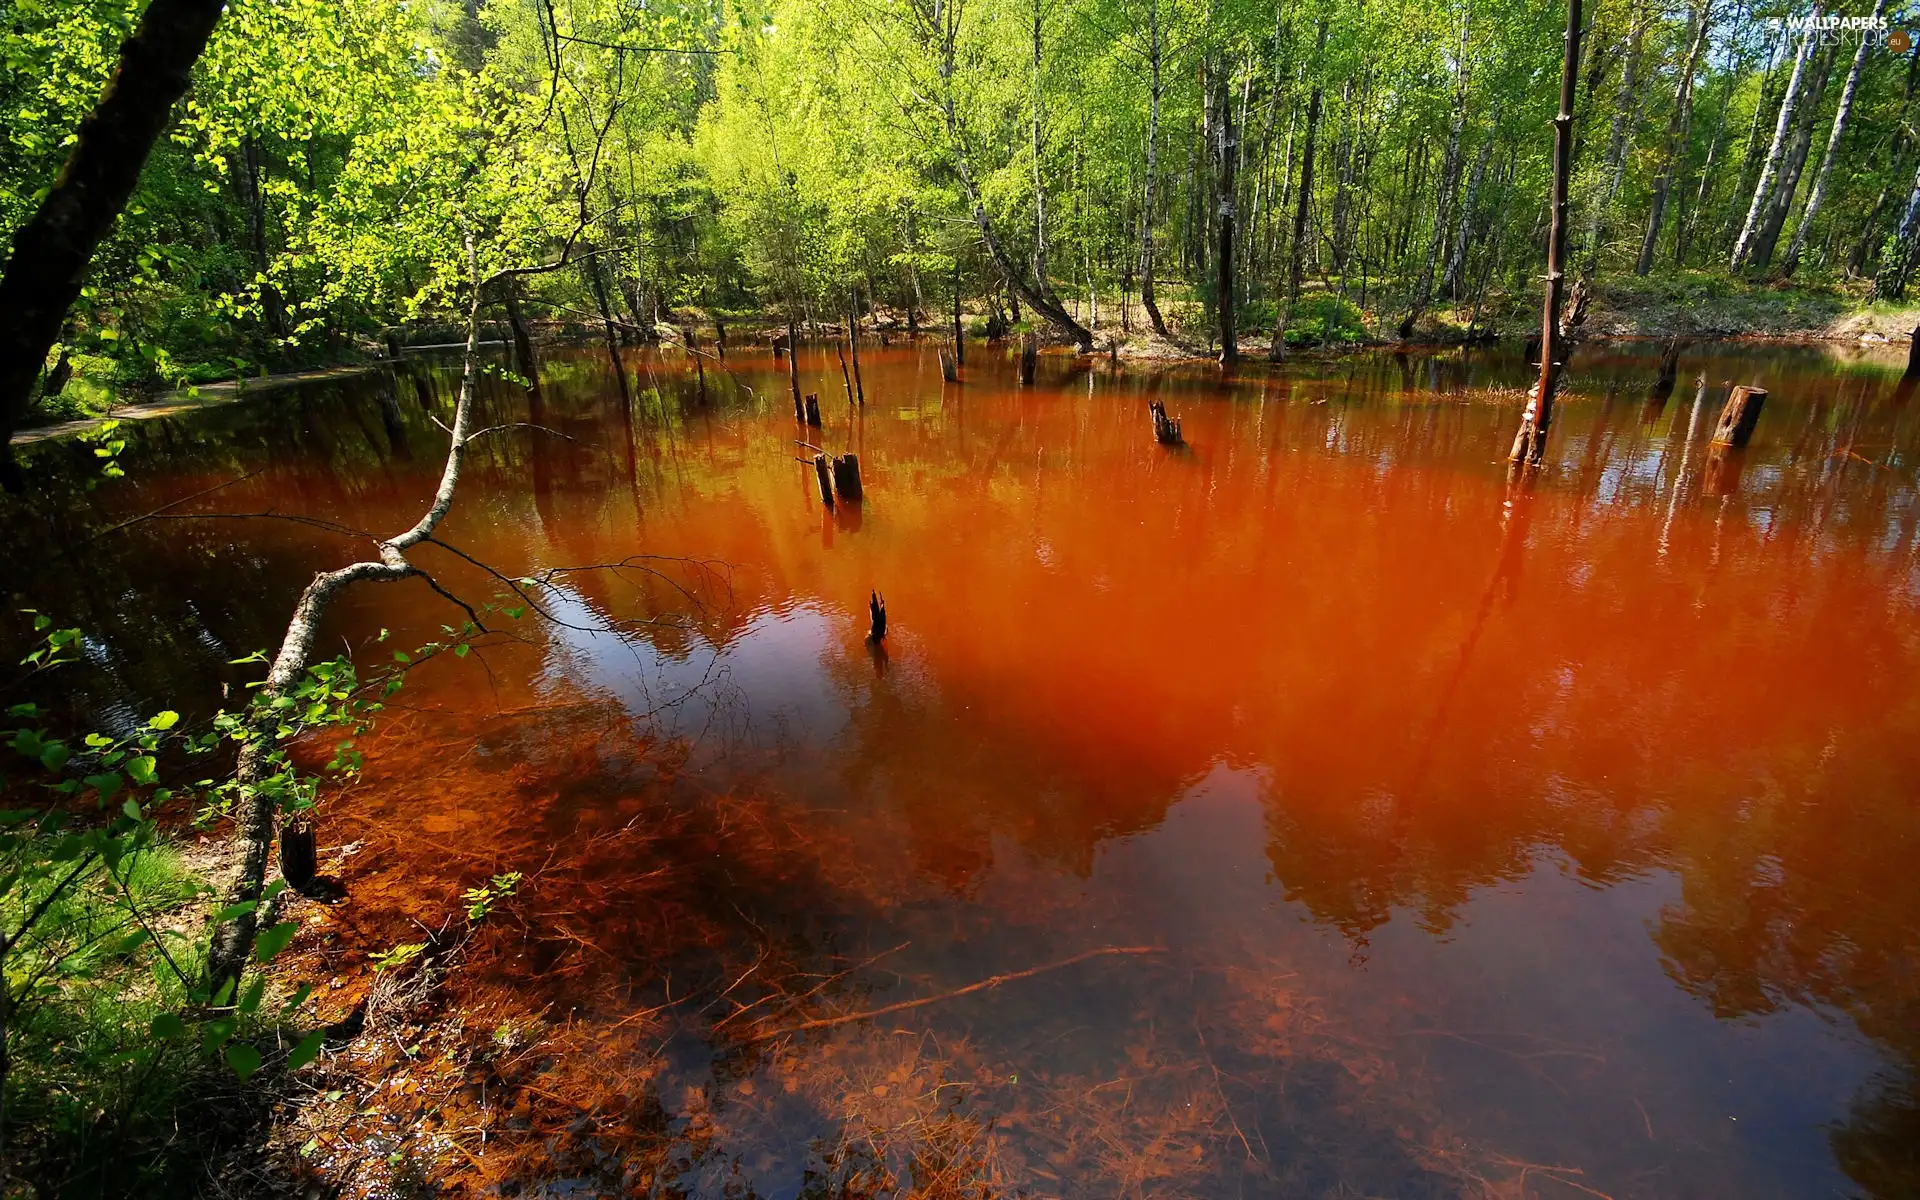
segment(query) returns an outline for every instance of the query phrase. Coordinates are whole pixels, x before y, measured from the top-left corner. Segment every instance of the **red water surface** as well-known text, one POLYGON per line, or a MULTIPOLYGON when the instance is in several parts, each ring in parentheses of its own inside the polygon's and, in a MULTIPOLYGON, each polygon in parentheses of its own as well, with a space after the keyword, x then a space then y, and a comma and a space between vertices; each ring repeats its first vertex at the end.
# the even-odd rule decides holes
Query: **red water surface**
MULTIPOLYGON (((420 557, 442 585, 479 607, 524 575, 533 611, 418 671, 364 743, 367 773, 322 806, 322 861, 348 899, 306 908, 303 969, 362 996, 368 955, 445 924, 463 889, 515 870, 521 889, 478 929, 432 1023, 349 1054, 411 1132, 347 1117, 318 1133, 321 1166, 391 1149, 449 1188, 560 1195, 1909 1195, 1920 1186, 1920 812, 1920 644, 1913 413, 1883 365, 1816 350, 1692 349, 1671 399, 1650 398, 1655 349, 1590 350, 1575 366, 1547 470, 1516 486, 1502 464, 1527 370, 1499 355, 1360 356, 1223 379, 1213 369, 1121 370, 1048 356, 1028 389, 994 347, 975 348, 959 385, 943 385, 930 347, 863 345, 865 408, 846 400, 833 351, 802 350, 802 388, 822 395, 824 429, 795 426, 782 361, 736 350, 701 403, 679 353, 634 353, 631 409, 592 355, 556 358, 530 416, 565 435, 498 434, 470 466, 445 539, 420 557), (1730 455, 1707 447, 1727 380, 1771 389, 1753 445, 1730 455), (867 499, 824 509, 801 441, 860 455, 867 499), (1186 447, 1155 444, 1148 399, 1183 419, 1186 447), (873 590, 891 615, 883 650, 864 640, 873 590)), ((146 430, 129 452, 133 481, 85 503, 135 514, 257 468, 261 472, 174 511, 302 514, 373 532, 408 526, 437 475, 448 380, 423 369, 146 430)), ((104 675, 75 701, 106 711, 244 676, 224 661, 271 639, 306 571, 344 561, 352 540, 279 519, 149 521, 78 576, 35 578, 29 599, 102 627, 104 675), (165 626, 163 650, 137 649, 131 632, 165 626)), ((463 615, 418 581, 352 592, 328 632, 370 663, 463 615)), ((527 420, 529 399, 496 382, 489 408, 527 420)))

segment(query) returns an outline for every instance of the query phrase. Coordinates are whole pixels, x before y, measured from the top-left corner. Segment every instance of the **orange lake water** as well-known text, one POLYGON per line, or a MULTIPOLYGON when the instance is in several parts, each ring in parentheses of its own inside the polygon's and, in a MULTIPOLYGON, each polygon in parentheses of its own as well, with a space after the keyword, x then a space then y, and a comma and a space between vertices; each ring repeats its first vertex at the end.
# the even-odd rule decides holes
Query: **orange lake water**
MULTIPOLYGON (((862 345, 866 408, 848 405, 832 350, 802 349, 802 389, 821 394, 824 430, 795 427, 782 362, 737 349, 700 404, 681 354, 631 351, 632 407, 592 352, 556 353, 533 418, 569 436, 503 432, 475 448, 444 538, 509 577, 577 566, 530 590, 543 609, 417 671, 366 739, 366 776, 322 803, 322 861, 348 899, 308 914, 308 970, 344 970, 458 907, 458 892, 502 871, 527 877, 479 942, 459 994, 507 1047, 462 1117, 493 1131, 434 1160, 450 1186, 518 1195, 1109 1195, 1904 1196, 1920 1193, 1920 565, 1915 413, 1892 358, 1811 348, 1691 347, 1670 399, 1649 400, 1657 347, 1589 346, 1574 363, 1544 473, 1517 489, 1503 470, 1527 368, 1503 353, 1373 354, 1242 371, 1121 369, 1045 356, 1037 386, 1021 389, 999 347, 973 346, 961 385, 943 385, 932 347, 862 345), (1728 456, 1706 445, 1728 379, 1771 390, 1751 447, 1728 456), (867 499, 825 511, 796 438, 861 456, 867 499), (1153 442, 1149 398, 1184 420, 1185 449, 1153 442), (884 654, 864 642, 870 589, 890 608, 884 654)), ((348 560, 353 540, 267 512, 389 533, 411 524, 437 478, 453 382, 445 366, 421 365, 128 428, 127 478, 88 489, 84 448, 36 448, 43 487, 0 530, 12 599, 88 630, 90 663, 60 699, 108 723, 165 706, 203 715, 256 668, 227 661, 272 644, 305 577, 348 560), (93 528, 187 497, 169 516, 89 541, 93 528)), ((414 580, 350 593, 322 639, 376 663, 463 615, 414 580)), ((501 589, 471 563, 429 546, 418 557, 442 585, 479 605, 501 589)), ((487 380, 488 419, 531 419, 519 388, 487 380)))

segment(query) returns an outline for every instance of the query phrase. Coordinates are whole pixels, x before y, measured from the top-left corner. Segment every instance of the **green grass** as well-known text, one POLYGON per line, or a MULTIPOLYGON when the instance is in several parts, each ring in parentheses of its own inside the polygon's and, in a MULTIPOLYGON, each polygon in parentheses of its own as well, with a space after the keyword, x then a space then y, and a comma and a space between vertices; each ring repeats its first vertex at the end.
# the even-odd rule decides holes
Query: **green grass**
MULTIPOLYGON (((183 1115, 236 1085, 191 1039, 162 1040, 151 1035, 155 1017, 183 1009, 188 989, 180 976, 192 978, 202 965, 192 948, 202 939, 168 927, 197 932, 199 883, 171 849, 150 846, 112 871, 97 868, 58 896, 4 962, 8 993, 16 999, 7 1034, 12 1066, 6 1082, 8 1134, 16 1176, 32 1182, 42 1195, 164 1194, 180 1183, 188 1167, 182 1154, 202 1139, 180 1136, 183 1115), (151 939, 131 944, 143 924, 161 939, 164 955, 151 939)), ((53 888, 50 879, 0 898, 0 922, 14 930, 53 888)))

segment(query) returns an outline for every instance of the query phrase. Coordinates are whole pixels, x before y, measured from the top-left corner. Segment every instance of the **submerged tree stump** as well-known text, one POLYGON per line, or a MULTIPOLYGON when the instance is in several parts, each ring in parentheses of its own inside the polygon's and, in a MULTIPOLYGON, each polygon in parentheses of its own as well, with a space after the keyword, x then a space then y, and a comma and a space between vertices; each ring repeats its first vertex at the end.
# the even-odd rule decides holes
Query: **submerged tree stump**
POLYGON ((887 611, 884 599, 874 590, 870 595, 870 630, 867 641, 877 644, 885 638, 887 629, 887 611))
POLYGON ((822 423, 817 394, 808 393, 804 399, 804 422, 808 425, 816 428, 821 427, 822 423))
POLYGON ((824 453, 818 453, 812 459, 823 505, 828 508, 834 507, 834 495, 828 459, 824 453))
POLYGON ((938 352, 940 368, 943 380, 948 383, 954 383, 958 381, 956 360, 953 351, 946 347, 941 347, 938 352))
POLYGON ((1032 386, 1035 380, 1037 365, 1037 336, 1030 332, 1023 336, 1019 360, 1019 377, 1021 385, 1032 386))
POLYGON ((1711 441, 1715 445, 1739 448, 1746 445, 1756 425, 1768 394, 1765 389, 1747 386, 1740 386, 1733 389, 1721 413, 1711 441))
POLYGON ((718 357, 724 360, 726 348, 726 333, 724 322, 716 317, 715 322, 715 340, 718 357))
POLYGON ((303 892, 311 888, 317 875, 317 832, 309 822, 295 820, 282 825, 280 836, 280 861, 282 876, 294 891, 303 892))
POLYGON ((1150 406, 1155 438, 1160 444, 1177 446, 1183 444, 1181 420, 1168 417, 1163 404, 1158 400, 1152 400, 1150 406))
POLYGON ((856 455, 849 453, 832 460, 834 485, 840 499, 859 502, 863 497, 863 491, 858 460, 856 455))

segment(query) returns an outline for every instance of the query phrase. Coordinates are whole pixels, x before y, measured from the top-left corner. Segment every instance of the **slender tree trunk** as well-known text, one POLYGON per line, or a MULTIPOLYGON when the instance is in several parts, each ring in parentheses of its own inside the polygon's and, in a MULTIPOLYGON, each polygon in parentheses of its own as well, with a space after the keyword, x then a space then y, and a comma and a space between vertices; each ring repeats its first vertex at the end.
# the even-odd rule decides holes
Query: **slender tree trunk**
POLYGON ((121 46, 119 67, 95 106, 76 131, 74 146, 56 180, 17 233, 0 282, 0 483, 12 492, 24 486, 9 447, 69 309, 78 296, 94 252, 126 205, 154 143, 165 129, 225 5, 223 0, 151 0, 133 33, 121 46))
POLYGON ((1461 143, 1466 115, 1469 71, 1467 53, 1469 44, 1471 11, 1470 6, 1462 18, 1459 41, 1455 105, 1443 162, 1438 208, 1422 271, 1413 290, 1406 314, 1400 323, 1397 333, 1402 341, 1410 338, 1431 297, 1440 248, 1445 243, 1450 226, 1450 206, 1458 189, 1461 166, 1461 143))
MULTIPOLYGON (((1797 271, 1809 232, 1821 210, 1834 161, 1845 132, 1872 39, 1863 35, 1856 50, 1836 111, 1825 150, 1804 211, 1781 266, 1782 276, 1791 276, 1797 271)), ((1885 12, 1886 0, 1876 0, 1871 17, 1877 22, 1885 12)))
POLYGON ((1093 349, 1093 335, 1045 293, 1044 279, 1038 288, 1029 283, 1008 253, 986 209, 972 171, 954 97, 953 78, 957 69, 958 13, 953 7, 937 9, 938 27, 932 32, 938 44, 942 115, 953 163, 973 220, 987 250, 1006 282, 1023 297, 1035 312, 1066 334, 1083 354, 1093 349))
POLYGON ((1798 107, 1800 111, 1773 193, 1749 253, 1749 265, 1761 271, 1768 267, 1792 206, 1810 149, 1819 109, 1830 72, 1832 57, 1825 46, 1815 50, 1815 61, 1798 107))
POLYGON ((617 382, 624 408, 631 406, 632 396, 620 355, 616 325, 597 258, 590 252, 582 259, 582 266, 587 276, 603 322, 605 346, 611 370, 617 382))
POLYGON ((1619 87, 1614 98, 1614 109, 1605 156, 1607 184, 1592 205, 1587 229, 1584 274, 1590 277, 1595 273, 1605 229, 1607 212, 1617 194, 1622 181, 1633 122, 1638 110, 1638 76, 1644 32, 1650 17, 1643 3, 1636 5, 1619 87))
POLYGON ((1442 289, 1444 294, 1456 300, 1462 298, 1466 275, 1467 256, 1473 219, 1498 132, 1500 104, 1497 98, 1491 112, 1489 130, 1477 156, 1459 212, 1452 250, 1443 278, 1442 289))
POLYGON ((1043 118, 1042 59, 1043 41, 1041 0, 1034 0, 1032 11, 1032 120, 1031 124, 1032 178, 1034 195, 1035 235, 1033 254, 1034 273, 1038 288, 1043 295, 1052 296, 1048 273, 1046 197, 1042 174, 1043 144, 1043 118))
POLYGON ((1920 232, 1920 171, 1916 171, 1915 180, 1896 232, 1891 256, 1884 257, 1875 282, 1875 297, 1895 301, 1903 299, 1911 270, 1916 232, 1920 232))
POLYGON ((273 774, 279 716, 273 704, 297 685, 307 668, 326 608, 337 593, 359 581, 396 581, 423 573, 406 558, 408 550, 430 539, 452 506, 469 441, 487 430, 473 431, 471 419, 478 363, 478 340, 485 283, 478 277, 471 240, 466 239, 472 286, 461 380, 446 460, 436 493, 423 515, 407 530, 376 545, 378 557, 316 574, 301 593, 267 676, 254 700, 254 726, 238 757, 236 776, 243 796, 232 837, 232 866, 221 896, 222 909, 251 903, 256 906, 217 926, 209 950, 205 976, 209 993, 216 995, 228 984, 236 986, 254 947, 263 914, 259 905, 274 837, 276 790, 264 786, 273 774))
POLYGON ((539 366, 516 292, 510 286, 503 298, 503 307, 507 316, 512 338, 518 372, 528 381, 529 391, 537 394, 540 390, 539 375, 539 366))
POLYGON ((1690 129, 1694 80, 1707 40, 1711 21, 1711 0, 1707 0, 1700 10, 1691 47, 1682 68, 1676 94, 1675 108, 1663 142, 1661 164, 1655 181, 1648 218, 1635 268, 1635 275, 1644 276, 1650 272, 1662 226, 1667 202, 1690 129))
POLYGON ((1731 269, 1738 271, 1745 265, 1750 254, 1784 156, 1801 85, 1814 40, 1814 31, 1809 29, 1803 37, 1795 59, 1795 65, 1782 99, 1771 146, 1756 184, 1746 220, 1733 248, 1730 263, 1731 269))
POLYGON ((1873 248, 1878 222, 1889 195, 1889 189, 1882 188, 1868 214, 1847 264, 1848 277, 1857 277, 1863 274, 1873 248))
MULTIPOLYGON (((1323 87, 1316 81, 1309 100, 1301 167, 1291 241, 1288 250, 1289 262, 1285 295, 1279 305, 1275 328, 1269 351, 1269 361, 1279 362, 1285 358, 1287 332, 1293 309, 1298 300, 1303 270, 1317 133, 1323 101, 1323 87)), ((1325 45, 1329 21, 1322 17, 1316 38, 1315 67, 1325 45)))
POLYGON ((1161 111, 1163 50, 1158 0, 1151 0, 1148 6, 1150 93, 1143 202, 1140 219, 1140 291, 1142 303, 1156 333, 1165 339, 1170 335, 1155 297, 1154 228, 1156 216, 1155 193, 1158 174, 1159 127, 1161 111))
POLYGON ((1217 141, 1217 243, 1216 302, 1219 314, 1221 345, 1219 360, 1222 365, 1232 365, 1239 360, 1235 304, 1235 263, 1237 168, 1239 151, 1232 109, 1230 83, 1231 69, 1217 71, 1219 133, 1217 141))
POLYGON ((1526 408, 1510 454, 1510 461, 1523 467, 1536 467, 1543 461, 1565 349, 1560 344, 1560 315, 1565 292, 1565 263, 1568 190, 1571 162, 1571 129, 1578 78, 1579 46, 1581 34, 1581 0, 1569 0, 1560 94, 1560 108, 1554 120, 1555 136, 1547 279, 1542 325, 1540 374, 1526 408))

